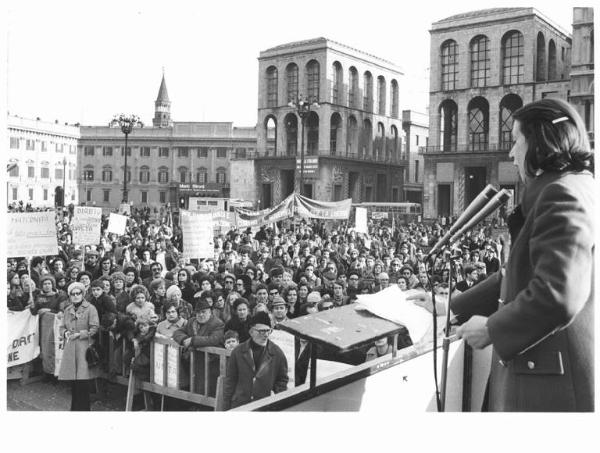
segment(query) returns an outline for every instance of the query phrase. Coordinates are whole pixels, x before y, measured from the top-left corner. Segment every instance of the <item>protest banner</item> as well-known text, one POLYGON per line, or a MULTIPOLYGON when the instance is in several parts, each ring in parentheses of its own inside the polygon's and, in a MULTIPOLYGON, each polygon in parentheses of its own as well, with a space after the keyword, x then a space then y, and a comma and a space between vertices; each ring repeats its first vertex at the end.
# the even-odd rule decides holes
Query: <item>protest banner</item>
POLYGON ((327 202, 309 199, 301 195, 295 195, 296 207, 296 213, 303 217, 326 219, 337 219, 344 220, 349 218, 352 200, 353 199, 347 199, 335 202, 327 202))
POLYGON ((74 207, 74 216, 71 223, 72 237, 72 241, 74 245, 80 245, 95 244, 99 242, 101 230, 101 222, 102 208, 96 207, 76 206, 78 207, 74 207))
POLYGON ((208 213, 194 212, 186 210, 180 210, 180 217, 183 241, 183 255, 190 258, 214 258, 213 225, 213 218, 212 213, 208 213))
POLYGON ((238 228, 243 228, 260 226, 284 220, 293 216, 295 201, 295 194, 292 194, 285 199, 273 208, 269 208, 258 211, 251 211, 243 209, 236 209, 236 224, 238 228))
POLYGON ((127 216, 122 215, 114 213, 110 213, 108 225, 107 230, 108 233, 114 233, 120 235, 124 235, 126 230, 127 220, 127 216))
POLYGON ((38 315, 33 316, 29 310, 25 310, 20 312, 8 311, 7 328, 8 335, 7 362, 8 367, 24 364, 39 356, 40 351, 39 342, 39 319, 38 315))
POLYGON ((52 211, 20 213, 10 213, 6 214, 7 218, 7 258, 29 256, 39 256, 54 255, 58 254, 58 245, 55 218, 55 212, 51 210, 52 211))
POLYGON ((60 328, 62 321, 58 316, 54 316, 54 323, 53 327, 54 333, 55 360, 54 375, 58 376, 62 359, 64 348, 64 337, 60 333, 60 328))
POLYGON ((282 330, 274 329, 268 339, 281 348, 287 360, 288 366, 288 375, 289 379, 288 388, 292 387, 294 386, 295 368, 295 360, 294 335, 282 330))
POLYGON ((367 208, 356 207, 355 214, 355 231, 362 233, 368 233, 367 220, 367 208))

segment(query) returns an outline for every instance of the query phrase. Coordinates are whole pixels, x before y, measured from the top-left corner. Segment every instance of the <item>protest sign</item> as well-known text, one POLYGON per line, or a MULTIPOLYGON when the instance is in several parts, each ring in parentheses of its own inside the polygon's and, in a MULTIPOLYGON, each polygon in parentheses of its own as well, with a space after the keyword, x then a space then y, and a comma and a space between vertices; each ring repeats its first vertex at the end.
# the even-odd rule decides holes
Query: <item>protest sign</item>
POLYGON ((213 218, 212 213, 193 212, 186 210, 181 210, 180 213, 181 226, 183 239, 183 253, 186 257, 193 258, 214 258, 213 225, 213 218))
POLYGON ((25 310, 20 312, 8 311, 7 327, 8 337, 8 346, 7 351, 8 353, 7 366, 10 367, 23 364, 32 360, 38 356, 40 352, 39 341, 39 320, 38 315, 33 316, 29 310, 25 310))
POLYGON ((296 210, 297 214, 303 217, 326 219, 348 219, 350 214, 352 199, 347 199, 335 202, 327 202, 310 199, 301 195, 295 195, 296 205, 296 210))
POLYGON ((180 365, 179 356, 179 350, 178 346, 168 345, 167 350, 167 386, 171 388, 179 388, 180 365))
POLYGON ((71 224, 72 236, 73 234, 72 242, 76 245, 80 245, 95 244, 99 242, 101 229, 101 222, 102 208, 96 207, 76 206, 78 207, 74 207, 74 216, 71 224))
POLYGON ((58 247, 57 234, 55 220, 55 212, 51 210, 52 211, 20 213, 7 213, 7 257, 39 256, 54 255, 58 254, 58 247))
POLYGON ((368 233, 367 220, 367 209, 365 208, 357 207, 355 213, 355 231, 362 233, 368 233))
POLYGON ((162 343, 156 342, 154 344, 154 364, 153 362, 154 369, 153 376, 155 384, 160 385, 164 385, 164 373, 165 351, 165 347, 162 343))
POLYGON ((252 211, 244 209, 236 209, 236 224, 238 228, 254 227, 274 223, 292 217, 295 203, 295 194, 291 194, 276 206, 272 208, 268 208, 260 211, 252 211))
POLYGON ((127 220, 127 216, 122 215, 113 213, 110 213, 108 225, 107 230, 108 233, 114 233, 120 235, 124 235, 126 230, 127 220))

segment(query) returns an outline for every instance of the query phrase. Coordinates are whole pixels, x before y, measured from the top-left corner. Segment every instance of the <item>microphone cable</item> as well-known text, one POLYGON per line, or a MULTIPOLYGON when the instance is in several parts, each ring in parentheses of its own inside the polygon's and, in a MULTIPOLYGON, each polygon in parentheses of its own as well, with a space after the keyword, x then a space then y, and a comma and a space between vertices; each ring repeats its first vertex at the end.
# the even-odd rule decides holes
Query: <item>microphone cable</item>
POLYGON ((427 279, 431 289, 432 298, 433 334, 433 361, 436 403, 438 412, 442 412, 441 396, 439 388, 437 366, 437 313, 435 295, 434 287, 430 278, 430 272, 433 273, 433 264, 443 250, 438 251, 426 265, 430 264, 429 272, 426 272, 427 279))

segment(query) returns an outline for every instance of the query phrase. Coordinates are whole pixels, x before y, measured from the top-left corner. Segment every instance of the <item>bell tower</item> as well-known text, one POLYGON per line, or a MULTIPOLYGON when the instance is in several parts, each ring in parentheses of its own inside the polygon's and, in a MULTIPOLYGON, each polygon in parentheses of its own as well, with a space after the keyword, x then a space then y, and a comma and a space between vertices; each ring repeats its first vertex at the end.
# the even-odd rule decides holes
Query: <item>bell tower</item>
POLYGON ((168 127, 172 126, 172 122, 170 116, 170 103, 169 99, 165 80, 164 69, 163 67, 163 72, 162 79, 157 98, 155 102, 155 114, 153 120, 153 127, 168 127))

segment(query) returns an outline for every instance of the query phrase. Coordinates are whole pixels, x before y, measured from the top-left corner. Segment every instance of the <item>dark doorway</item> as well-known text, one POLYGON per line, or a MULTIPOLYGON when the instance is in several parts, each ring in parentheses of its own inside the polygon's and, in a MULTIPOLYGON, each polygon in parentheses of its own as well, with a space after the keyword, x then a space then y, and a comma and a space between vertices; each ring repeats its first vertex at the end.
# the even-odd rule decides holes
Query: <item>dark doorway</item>
POLYGON ((384 202, 388 201, 387 193, 386 174, 377 174, 376 179, 376 202, 384 202))
POLYGON ((450 217, 450 200, 451 188, 450 184, 438 184, 438 192, 437 214, 439 218, 441 216, 446 217, 450 217))
POLYGON ((283 198, 285 198, 294 192, 294 184, 295 172, 292 168, 292 170, 281 170, 282 188, 282 194, 283 198))
POLYGON ((310 199, 313 199, 313 184, 309 183, 304 183, 304 187, 302 195, 310 199))
POLYGON ((55 206, 64 206, 63 191, 62 187, 60 186, 56 186, 55 189, 55 196, 54 198, 55 202, 55 206))
POLYGON ((262 193, 260 209, 264 209, 272 207, 272 184, 270 183, 263 183, 262 186, 262 193))
POLYGON ((470 204, 485 187, 486 183, 486 167, 465 167, 465 192, 464 196, 465 202, 464 208, 470 204))
POLYGON ((348 197, 353 199, 353 202, 358 202, 359 195, 357 191, 358 185, 359 176, 358 172, 350 172, 349 174, 348 185, 348 197))

